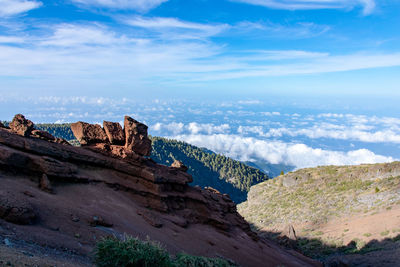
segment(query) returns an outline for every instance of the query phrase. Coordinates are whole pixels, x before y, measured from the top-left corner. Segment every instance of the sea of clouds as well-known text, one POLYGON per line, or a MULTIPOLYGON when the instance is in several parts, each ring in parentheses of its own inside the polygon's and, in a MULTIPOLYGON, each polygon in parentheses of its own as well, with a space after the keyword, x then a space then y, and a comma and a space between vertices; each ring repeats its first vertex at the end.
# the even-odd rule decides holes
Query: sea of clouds
MULTIPOLYGON (((384 116, 320 111, 310 109, 276 106, 257 100, 243 100, 227 102, 197 102, 182 100, 156 100, 145 102, 125 98, 121 99, 74 97, 65 98, 53 97, 18 100, 25 115, 35 122, 72 122, 80 120, 100 124, 104 119, 122 123, 123 115, 129 115, 147 124, 152 135, 176 139, 220 153, 241 161, 249 161, 288 165, 300 168, 324 165, 345 165, 369 163, 391 162, 400 158, 400 118, 392 116, 384 116)), ((5 107, 2 113, 7 115, 0 120, 11 120, 14 109, 5 107)), ((6 104, 16 106, 7 100, 6 104)))

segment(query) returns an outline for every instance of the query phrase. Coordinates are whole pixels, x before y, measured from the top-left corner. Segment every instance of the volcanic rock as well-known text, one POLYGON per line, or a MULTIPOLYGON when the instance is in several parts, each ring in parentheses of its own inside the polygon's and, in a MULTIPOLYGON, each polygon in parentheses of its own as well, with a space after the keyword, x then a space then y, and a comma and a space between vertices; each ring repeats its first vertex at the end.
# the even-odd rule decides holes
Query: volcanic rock
POLYGON ((103 124, 104 129, 109 141, 112 145, 124 145, 125 141, 125 135, 123 130, 120 124, 116 122, 114 122, 104 121, 103 124))
POLYGON ((144 124, 137 121, 128 116, 125 116, 124 121, 125 136, 126 140, 125 145, 126 148, 135 152, 140 155, 145 156, 150 156, 151 150, 151 141, 148 137, 148 132, 147 134, 148 127, 144 124))
POLYGON ((0 218, 1 218, 9 222, 22 225, 31 224, 35 221, 36 216, 30 203, 25 200, 26 199, 16 197, 13 193, 9 192, 0 191, 0 218))
POLYGON ((171 164, 171 167, 176 168, 184 172, 186 172, 188 169, 188 167, 184 165, 182 161, 176 160, 171 164))
POLYGON ((49 180, 46 174, 43 174, 40 180, 39 184, 39 188, 44 191, 49 193, 53 193, 53 189, 52 188, 49 180))
POLYGON ((68 141, 62 138, 57 138, 53 141, 56 143, 62 144, 65 145, 71 145, 68 141))
POLYGON ((35 137, 45 140, 50 141, 54 141, 57 139, 54 136, 49 133, 45 131, 37 130, 32 130, 31 134, 32 134, 33 137, 35 137))
POLYGON ((113 225, 113 224, 106 221, 103 217, 99 216, 92 216, 90 220, 89 221, 89 225, 93 227, 97 226, 112 227, 113 225))
POLYGON ((137 214, 142 216, 145 221, 154 227, 159 228, 163 226, 163 223, 161 219, 152 212, 147 210, 137 210, 137 214))
POLYGON ((77 139, 81 144, 82 145, 86 145, 98 143, 106 143, 108 139, 104 131, 101 127, 100 125, 95 124, 91 124, 84 122, 78 121, 80 122, 72 123, 71 125, 71 129, 73 133, 77 139))
POLYGON ((34 125, 32 121, 28 120, 22 114, 19 114, 15 115, 12 121, 9 125, 12 131, 13 132, 19 135, 24 136, 29 136, 34 128, 34 125))

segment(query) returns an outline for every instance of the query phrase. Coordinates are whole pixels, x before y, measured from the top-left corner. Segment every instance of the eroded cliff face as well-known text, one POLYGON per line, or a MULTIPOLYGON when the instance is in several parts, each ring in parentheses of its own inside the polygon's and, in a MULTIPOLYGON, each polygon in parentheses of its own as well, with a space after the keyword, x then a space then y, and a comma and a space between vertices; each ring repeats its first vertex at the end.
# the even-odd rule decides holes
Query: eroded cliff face
POLYGON ((170 166, 159 165, 147 157, 151 151, 151 142, 147 136, 147 126, 129 117, 125 117, 124 130, 118 123, 104 122, 104 127, 81 122, 72 125, 72 130, 82 146, 78 147, 71 146, 65 141, 34 129, 34 124, 21 115, 17 115, 10 124, 10 128, 0 127, 0 226, 0 234, 10 234, 18 238, 51 246, 67 248, 82 254, 89 253, 98 239, 106 234, 121 235, 125 233, 143 238, 147 236, 164 244, 173 253, 184 251, 193 254, 209 256, 222 256, 233 260, 245 266, 260 266, 281 264, 302 266, 314 263, 293 252, 289 253, 259 238, 250 228, 249 224, 237 213, 236 206, 228 196, 210 188, 204 189, 188 186, 192 179, 183 163, 176 162, 170 166))

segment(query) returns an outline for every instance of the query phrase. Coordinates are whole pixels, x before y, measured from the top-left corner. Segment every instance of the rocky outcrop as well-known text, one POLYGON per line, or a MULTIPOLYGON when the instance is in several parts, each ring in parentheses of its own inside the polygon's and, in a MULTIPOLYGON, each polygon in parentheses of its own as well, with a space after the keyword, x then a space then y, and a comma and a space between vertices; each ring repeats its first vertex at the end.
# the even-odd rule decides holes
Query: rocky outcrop
POLYGON ((124 125, 125 135, 126 139, 125 146, 128 150, 134 150, 137 154, 145 156, 150 156, 151 150, 151 141, 148 137, 147 131, 148 127, 144 124, 137 121, 133 119, 128 116, 125 116, 124 121, 124 125))
POLYGON ((123 130, 120 124, 116 122, 103 121, 103 127, 110 143, 110 144, 115 145, 124 145, 125 143, 125 135, 123 130))
POLYGON ((45 131, 35 129, 34 124, 33 122, 25 118, 25 116, 21 114, 16 114, 18 115, 15 115, 12 121, 9 125, 9 127, 7 127, 0 122, 0 128, 1 128, 8 131, 25 137, 29 137, 36 138, 52 142, 66 145, 70 145, 68 141, 62 138, 57 138, 45 131))
POLYGON ((21 114, 16 114, 18 115, 15 115, 12 121, 9 125, 9 126, 11 129, 11 131, 19 135, 24 136, 29 136, 34 129, 34 125, 32 121, 28 120, 21 114))
POLYGON ((157 227, 162 227, 162 214, 158 220, 156 213, 168 214, 170 220, 180 222, 181 225, 194 224, 208 224, 228 233, 231 228, 238 227, 254 238, 257 238, 243 218, 236 211, 236 206, 227 195, 223 195, 216 190, 209 188, 205 190, 187 185, 192 181, 192 176, 186 173, 187 167, 181 162, 176 160, 171 167, 157 164, 149 159, 137 155, 148 155, 151 151, 146 147, 151 145, 150 141, 147 136, 147 126, 125 116, 125 130, 127 142, 124 146, 112 145, 107 142, 103 129, 99 126, 81 122, 73 124, 73 132, 82 143, 88 145, 81 147, 66 146, 45 140, 20 137, 5 129, 0 129, 0 166, 6 166, 10 169, 39 177, 39 187, 46 192, 53 192, 49 178, 55 181, 59 179, 74 182, 102 182, 132 193, 132 197, 146 209, 151 209, 157 213, 139 212, 145 220, 157 227), (90 175, 86 169, 82 170, 82 166, 93 166, 89 168, 111 169, 111 174, 107 176, 90 175), (170 219, 176 217, 181 219, 170 219), (105 143, 95 143, 100 141, 105 143))
POLYGON ((147 131, 148 127, 144 124, 137 121, 125 115, 124 126, 124 130, 119 123, 115 122, 104 121, 103 124, 104 130, 100 125, 96 125, 83 122, 79 122, 71 124, 71 128, 75 136, 81 145, 93 150, 116 157, 126 159, 130 158, 135 160, 142 156, 150 156, 151 150, 151 141, 148 137, 147 131))
POLYGON ((31 134, 32 134, 33 137, 35 137, 45 140, 50 141, 54 141, 57 139, 54 136, 49 133, 45 131, 37 130, 32 130, 31 134))
POLYGON ((80 122, 72 123, 71 125, 71 129, 73 133, 77 139, 81 144, 82 145, 87 145, 99 143, 103 143, 107 142, 107 137, 104 131, 99 124, 91 124, 84 122, 78 121, 80 122))

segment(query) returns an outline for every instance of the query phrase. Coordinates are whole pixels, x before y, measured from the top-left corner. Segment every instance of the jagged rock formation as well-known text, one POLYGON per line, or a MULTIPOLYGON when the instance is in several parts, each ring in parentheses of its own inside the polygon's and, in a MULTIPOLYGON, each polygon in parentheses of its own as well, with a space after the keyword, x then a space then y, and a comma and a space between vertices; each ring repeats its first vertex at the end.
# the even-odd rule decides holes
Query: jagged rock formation
MULTIPOLYGON (((116 123, 105 122, 103 127, 82 122, 73 124, 73 131, 83 147, 67 146, 59 143, 42 133, 35 132, 31 123, 19 114, 10 129, 0 128, 0 217, 11 223, 30 224, 31 230, 28 234, 25 228, 18 228, 12 233, 17 238, 26 238, 49 245, 66 247, 82 253, 89 253, 99 236, 107 234, 121 235, 127 233, 144 237, 148 236, 165 244, 170 251, 175 252, 184 251, 195 254, 215 256, 215 253, 234 260, 245 266, 260 266, 267 261, 274 265, 281 263, 288 266, 302 266, 316 264, 293 252, 289 253, 259 238, 250 228, 249 224, 236 212, 236 206, 228 196, 210 188, 204 189, 188 186, 192 179, 182 162, 176 162, 170 167, 158 164, 145 157, 150 154, 151 143, 147 136, 147 126, 125 116, 124 131, 116 123)), ((0 234, 3 232, 0 219, 0 234)))
POLYGON ((130 158, 137 159, 137 156, 149 156, 151 152, 151 141, 148 137, 147 131, 148 127, 145 125, 125 115, 124 124, 124 130, 119 123, 104 121, 103 123, 104 129, 99 125, 90 124, 83 122, 72 123, 71 128, 75 136, 82 146, 91 146, 91 148, 102 152, 106 152, 112 155, 123 158, 130 158))
POLYGON ((21 114, 16 114, 9 126, 14 133, 24 136, 29 136, 34 128, 34 125, 32 121, 28 120, 21 114))
POLYGON ((55 138, 54 136, 47 132, 35 129, 34 123, 31 121, 27 119, 21 114, 16 114, 13 119, 9 125, 9 127, 6 127, 2 124, 0 124, 0 128, 3 128, 8 129, 13 133, 26 137, 33 137, 48 141, 66 145, 69 145, 68 141, 62 138, 55 138))

